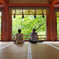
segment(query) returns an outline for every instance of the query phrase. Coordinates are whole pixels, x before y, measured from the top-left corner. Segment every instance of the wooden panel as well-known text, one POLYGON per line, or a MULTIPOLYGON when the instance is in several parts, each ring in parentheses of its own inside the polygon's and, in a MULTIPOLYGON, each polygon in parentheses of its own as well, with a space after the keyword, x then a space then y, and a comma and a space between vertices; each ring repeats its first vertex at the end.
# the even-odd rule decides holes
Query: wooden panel
POLYGON ((59 3, 59 0, 58 1, 59 3))
POLYGON ((8 40, 11 41, 12 33, 12 10, 9 9, 9 18, 8 23, 9 21, 8 26, 9 26, 8 31, 8 40))
POLYGON ((2 0, 0 2, 1 3, 5 6, 6 5, 4 1, 2 0))
POLYGON ((47 34, 46 38, 47 36, 47 41, 51 40, 50 39, 50 19, 48 14, 46 20, 46 26, 47 24, 46 28, 47 26, 47 33, 46 36, 47 34))
POLYGON ((6 6, 4 8, 3 18, 2 16, 2 22, 1 33, 2 33, 1 36, 2 41, 10 41, 11 39, 11 24, 12 26, 11 21, 12 23, 11 19, 12 15, 11 17, 11 11, 7 9, 9 8, 6 6), (9 11, 10 11, 10 12, 9 13, 9 11))
POLYGON ((22 3, 36 3, 45 4, 49 4, 49 0, 9 0, 9 3, 14 3, 16 4, 19 3, 17 4, 22 3))
POLYGON ((9 0, 4 0, 4 1, 7 5, 9 2, 9 0))
POLYGON ((49 0, 49 3, 52 4, 54 0, 49 0))
POLYGON ((3 19, 2 17, 2 22, 1 25, 2 23, 1 32, 1 40, 6 41, 8 41, 8 7, 6 5, 4 8, 3 19))
POLYGON ((44 8, 45 7, 49 7, 51 5, 47 4, 32 4, 28 3, 30 4, 8 4, 8 6, 13 8, 14 7, 20 8, 23 7, 21 8, 29 7, 27 8, 32 7, 36 7, 36 8, 40 7, 44 8))
POLYGON ((49 14, 50 18, 50 40, 55 41, 53 40, 57 40, 57 35, 56 24, 56 20, 54 14, 54 7, 52 6, 50 6, 50 16, 49 14))
POLYGON ((53 7, 57 2, 57 0, 54 0, 52 4, 53 7))
POLYGON ((59 1, 58 3, 57 1, 55 5, 59 5, 59 1))
POLYGON ((0 7, 0 11, 2 9, 4 9, 4 7, 0 7))
POLYGON ((2 5, 1 1, 0 4, 1 5, 2 5))

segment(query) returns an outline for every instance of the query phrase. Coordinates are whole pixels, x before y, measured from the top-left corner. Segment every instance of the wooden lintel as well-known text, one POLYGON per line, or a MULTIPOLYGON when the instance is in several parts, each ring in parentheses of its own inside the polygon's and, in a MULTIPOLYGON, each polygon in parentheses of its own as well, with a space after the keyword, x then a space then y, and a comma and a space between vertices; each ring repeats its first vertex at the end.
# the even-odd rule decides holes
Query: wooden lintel
POLYGON ((49 4, 52 4, 54 0, 49 0, 49 4))
POLYGON ((0 0, 1 3, 5 6, 6 5, 4 1, 2 0, 0 0))
POLYGON ((7 4, 9 4, 9 0, 5 0, 3 1, 7 4))
POLYGON ((54 7, 55 9, 59 9, 59 7, 54 7))
POLYGON ((24 6, 27 7, 33 6, 32 7, 34 6, 35 7, 49 7, 51 5, 47 4, 8 4, 9 7, 15 7, 22 6, 20 7, 24 6))
POLYGON ((52 4, 53 7, 57 2, 59 0, 54 0, 52 4))
POLYGON ((0 7, 0 9, 4 9, 4 7, 0 7))
POLYGON ((59 5, 59 1, 58 3, 57 1, 55 5, 59 5))

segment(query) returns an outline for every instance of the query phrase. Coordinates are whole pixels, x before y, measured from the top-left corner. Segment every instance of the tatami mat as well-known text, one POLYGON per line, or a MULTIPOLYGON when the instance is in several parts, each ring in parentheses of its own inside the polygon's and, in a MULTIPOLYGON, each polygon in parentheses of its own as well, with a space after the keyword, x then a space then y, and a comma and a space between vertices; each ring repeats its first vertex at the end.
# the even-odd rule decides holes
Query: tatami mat
POLYGON ((54 48, 44 43, 40 43, 38 44, 34 45, 36 44, 31 44, 32 57, 32 59, 59 59, 59 50, 57 50, 54 48))
POLYGON ((0 42, 0 48, 1 48, 9 44, 14 43, 12 42, 0 42))
MULTIPOLYGON (((13 42, 0 42, 2 47, 0 47, 0 48, 2 48, 2 49, 0 49, 0 59, 59 59, 59 50, 43 42, 43 43, 32 44, 28 42, 25 42, 24 44, 14 44, 13 42), (4 47, 3 49, 2 47, 4 47), (3 45, 5 45, 3 46, 3 45), (9 45, 10 44, 10 45, 9 45), (5 47, 4 47, 5 46, 5 47)), ((54 43, 48 43, 54 45, 54 43)), ((54 46, 57 46, 59 43, 54 46)))
POLYGON ((59 48, 59 42, 50 42, 48 43, 59 48))
POLYGON ((0 59, 27 59, 27 51, 28 47, 27 49, 28 45, 27 43, 21 44, 17 44, 17 45, 13 43, 14 44, 12 44, 9 46, 1 50, 0 51, 0 59))

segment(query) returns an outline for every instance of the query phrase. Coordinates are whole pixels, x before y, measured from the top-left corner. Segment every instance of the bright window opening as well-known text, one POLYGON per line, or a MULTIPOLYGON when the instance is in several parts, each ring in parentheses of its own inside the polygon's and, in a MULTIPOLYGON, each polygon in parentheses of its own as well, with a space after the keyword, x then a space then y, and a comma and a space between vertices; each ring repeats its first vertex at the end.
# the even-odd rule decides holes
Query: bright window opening
POLYGON ((59 40, 59 12, 56 12, 57 20, 57 40, 59 40))
POLYGON ((0 13, 0 41, 1 39, 1 11, 0 13))
MULTIPOLYGON (((16 10, 12 10, 12 38, 14 38, 14 35, 17 33, 18 33, 18 29, 21 29, 24 36, 24 40, 28 40, 30 38, 30 34, 31 34, 33 28, 37 29, 37 31, 36 31, 38 35, 39 40, 45 40, 46 38, 46 10, 36 9, 35 11, 34 9, 28 10, 23 9, 25 10, 23 10, 19 9, 21 10, 17 9, 16 10), (35 16, 33 15, 36 14, 35 16), (23 19, 22 17, 23 14, 23 19)), ((16 39, 14 39, 14 40, 15 40, 16 39)))

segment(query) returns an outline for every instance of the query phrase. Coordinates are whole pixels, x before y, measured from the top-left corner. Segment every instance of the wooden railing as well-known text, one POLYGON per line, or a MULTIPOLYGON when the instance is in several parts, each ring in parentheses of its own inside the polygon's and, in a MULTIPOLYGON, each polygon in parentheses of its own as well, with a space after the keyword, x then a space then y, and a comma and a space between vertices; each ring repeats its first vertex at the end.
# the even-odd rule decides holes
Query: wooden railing
POLYGON ((0 41, 1 39, 1 34, 0 36, 0 41))
MULTIPOLYGON (((47 36, 45 35, 38 35, 38 39, 42 39, 46 40, 46 37, 41 37, 43 36, 47 36)), ((23 38, 25 36, 29 36, 29 38, 24 38, 22 39, 28 40, 30 37, 30 35, 23 35, 23 38)), ((13 36, 12 40, 16 39, 15 38, 15 35, 11 35, 13 36)))
MULTIPOLYGON (((37 40, 42 39, 46 40, 46 37, 44 37, 40 38, 42 36, 47 36, 45 35, 38 35, 39 38, 37 38, 39 39, 37 40)), ((30 37, 30 35, 22 35, 25 36, 29 36, 29 38, 22 38, 28 40, 30 37)), ((15 39, 15 35, 11 35, 14 37, 10 40, 14 40, 15 39)), ((0 41, 1 39, 1 34, 0 36, 0 41)), ((57 41, 59 38, 59 37, 57 37, 57 41)))
POLYGON ((59 40, 59 35, 57 33, 57 40, 59 40))
POLYGON ((0 34, 0 38, 1 40, 1 36, 0 34))

